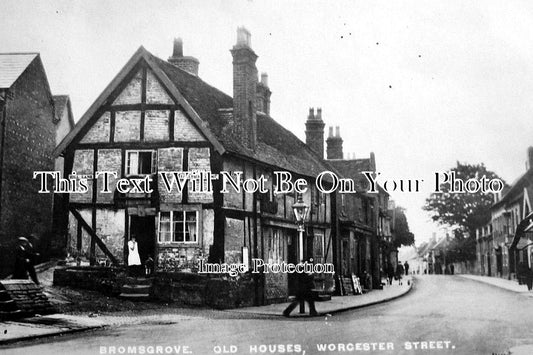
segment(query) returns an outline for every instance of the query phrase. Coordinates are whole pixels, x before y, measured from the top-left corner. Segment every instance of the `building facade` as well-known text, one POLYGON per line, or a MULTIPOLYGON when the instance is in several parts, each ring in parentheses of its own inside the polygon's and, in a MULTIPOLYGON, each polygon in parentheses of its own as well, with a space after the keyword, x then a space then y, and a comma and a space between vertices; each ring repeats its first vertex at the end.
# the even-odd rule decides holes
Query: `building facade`
MULTIPOLYGON (((65 159, 64 175, 79 182, 85 180, 88 187, 86 193, 71 193, 68 203, 68 218, 61 227, 68 233, 68 252, 79 259, 87 259, 92 265, 106 259, 111 264, 125 264, 127 243, 131 237, 137 238, 141 262, 153 257, 157 273, 198 273, 199 262, 216 263, 252 263, 252 259, 259 258, 272 263, 296 263, 299 245, 297 229, 292 208, 298 197, 295 192, 273 193, 277 189, 298 179, 305 179, 309 188, 301 197, 310 207, 304 241, 305 255, 317 262, 334 262, 335 230, 332 225, 336 194, 322 194, 315 188, 315 179, 319 173, 330 168, 308 146, 270 117, 270 91, 266 74, 262 74, 259 82, 255 63, 257 56, 250 44, 250 34, 244 27, 237 30, 237 42, 231 50, 233 58, 233 98, 206 83, 198 76, 199 62, 196 58, 184 56, 182 40, 175 40, 172 56, 166 61, 156 57, 141 47, 97 99, 55 151, 65 159), (275 171, 291 173, 290 182, 275 181, 275 171), (249 192, 260 178, 264 178, 264 191, 249 192), (198 172, 184 181, 175 172, 198 172), (209 174, 217 175, 219 179, 210 179, 209 174), (108 171, 109 176, 95 175, 108 171)), ((256 305, 285 300, 291 291, 292 280, 284 273, 264 273, 253 281, 256 305)), ((319 287, 333 289, 325 278, 319 287)))
POLYGON ((39 182, 33 178, 34 171, 53 170, 55 162, 52 154, 55 144, 56 132, 54 102, 39 53, 9 53, 0 55, 0 255, 0 275, 5 276, 11 273, 14 260, 14 249, 17 237, 34 235, 34 245, 40 253, 46 252, 45 247, 52 231, 52 212, 53 198, 51 194, 38 194, 39 182))
POLYGON ((533 240, 527 230, 528 225, 527 219, 532 210, 531 196, 533 195, 533 147, 529 147, 527 151, 526 172, 517 179, 511 186, 507 187, 499 194, 495 194, 495 202, 491 207, 491 221, 477 231, 477 271, 482 275, 499 277, 507 279, 516 279, 520 269, 529 269, 533 267, 531 260, 533 250, 530 244, 533 240))
MULTIPOLYGON (((337 273, 343 277, 348 277, 353 274, 359 277, 363 286, 370 289, 381 288, 381 274, 387 247, 384 243, 390 236, 390 219, 387 213, 388 207, 388 194, 380 188, 379 194, 367 193, 369 186, 368 181, 362 172, 367 171, 375 172, 376 168, 374 153, 370 153, 370 157, 362 159, 345 159, 343 149, 343 140, 341 136, 339 127, 330 127, 326 141, 326 162, 343 177, 353 180, 355 193, 338 192, 336 202, 336 214, 338 233, 336 247, 337 273)), ((324 130, 325 124, 322 118, 322 111, 319 107, 315 113, 315 109, 310 109, 306 124, 306 142, 320 157, 324 157, 324 130)))

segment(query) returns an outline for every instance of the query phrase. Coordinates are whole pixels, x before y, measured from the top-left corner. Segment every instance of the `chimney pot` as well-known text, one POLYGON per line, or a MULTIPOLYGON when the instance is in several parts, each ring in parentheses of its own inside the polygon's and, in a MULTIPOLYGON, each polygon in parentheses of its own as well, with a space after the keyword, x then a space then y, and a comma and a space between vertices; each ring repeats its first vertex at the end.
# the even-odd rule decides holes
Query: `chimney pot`
POLYGON ((329 128, 329 132, 328 137, 331 137, 329 138, 333 137, 333 126, 330 126, 329 128))
POLYGON ((336 126, 336 132, 335 136, 338 137, 340 137, 340 127, 338 126, 336 126))
POLYGON ((261 82, 264 86, 268 87, 268 74, 266 72, 262 72, 264 73, 261 73, 261 82))
POLYGON ((175 58, 179 57, 183 57, 183 40, 180 38, 175 38, 174 41, 173 52, 172 57, 176 57, 175 58))
POLYGON ((173 51, 172 56, 168 58, 168 62, 181 69, 182 70, 187 72, 198 77, 199 60, 191 56, 183 56, 183 40, 180 38, 175 38, 173 45, 173 51))
POLYGON ((312 119, 310 120, 314 119, 315 115, 314 112, 314 108, 309 108, 309 112, 308 119, 312 119))
POLYGON ((317 108, 317 113, 316 118, 317 120, 321 120, 322 118, 322 110, 321 108, 317 108))
POLYGON ((242 46, 251 47, 251 35, 249 31, 244 27, 238 27, 237 30, 237 46, 242 46))
POLYGON ((527 147, 527 170, 532 169, 533 167, 533 147, 529 147, 528 149, 527 147))

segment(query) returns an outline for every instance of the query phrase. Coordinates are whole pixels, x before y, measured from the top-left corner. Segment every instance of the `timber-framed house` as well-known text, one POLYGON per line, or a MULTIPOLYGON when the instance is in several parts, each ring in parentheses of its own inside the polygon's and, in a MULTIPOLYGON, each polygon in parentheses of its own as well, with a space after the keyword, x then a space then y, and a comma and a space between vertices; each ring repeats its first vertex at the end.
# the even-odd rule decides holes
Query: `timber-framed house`
MULTIPOLYGON (((270 91, 265 73, 259 82, 255 63, 257 56, 250 46, 250 34, 245 28, 238 28, 237 43, 231 50, 233 58, 233 98, 204 82, 198 75, 199 60, 184 55, 181 40, 175 40, 173 55, 166 61, 156 57, 141 46, 82 117, 71 132, 54 151, 65 158, 64 176, 94 176, 88 182, 88 193, 70 194, 68 214, 68 251, 79 259, 85 258, 94 264, 103 258, 114 264, 125 264, 127 243, 131 235, 137 238, 142 263, 150 256, 155 260, 155 273, 197 273, 200 260, 216 263, 242 263, 257 258, 272 262, 297 262, 298 249, 297 228, 292 209, 296 197, 294 193, 274 194, 272 184, 274 171, 289 171, 293 177, 307 179, 309 188, 302 198, 310 207, 310 218, 306 225, 305 246, 308 256, 313 256, 316 262, 334 262, 335 233, 334 225, 335 194, 320 194, 315 187, 315 179, 320 172, 332 169, 304 143, 270 117, 270 91), (190 180, 182 192, 168 192, 158 173, 168 171, 189 171, 200 170, 218 174, 222 171, 242 173, 242 179, 266 177, 268 193, 221 192, 221 180, 214 180, 212 192, 194 192, 190 180), (110 171, 118 173, 108 181, 112 187, 119 178, 130 179, 152 177, 152 193, 102 193, 104 179, 93 175, 98 171, 110 171)), ((269 273, 255 281, 255 305, 285 300, 289 294, 289 277, 282 273, 269 273)))

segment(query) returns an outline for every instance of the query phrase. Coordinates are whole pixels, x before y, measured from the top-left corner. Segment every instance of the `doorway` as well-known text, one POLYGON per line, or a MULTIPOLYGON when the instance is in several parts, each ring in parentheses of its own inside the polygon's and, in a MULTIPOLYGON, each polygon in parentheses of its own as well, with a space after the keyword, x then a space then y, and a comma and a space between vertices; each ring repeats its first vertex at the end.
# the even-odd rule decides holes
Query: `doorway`
POLYGON ((155 259, 154 255, 155 249, 155 216, 130 216, 130 238, 134 236, 136 238, 138 245, 138 249, 141 262, 144 266, 146 259, 150 256, 155 259))

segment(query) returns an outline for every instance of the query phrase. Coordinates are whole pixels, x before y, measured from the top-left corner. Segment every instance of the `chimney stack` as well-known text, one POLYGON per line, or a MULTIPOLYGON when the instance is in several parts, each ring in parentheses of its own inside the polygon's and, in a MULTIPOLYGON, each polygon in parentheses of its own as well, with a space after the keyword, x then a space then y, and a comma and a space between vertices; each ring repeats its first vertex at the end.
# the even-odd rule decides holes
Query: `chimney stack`
POLYGON ((343 159, 343 149, 342 147, 343 141, 340 135, 340 128, 338 125, 335 130, 335 135, 333 135, 333 127, 329 127, 329 135, 326 141, 327 145, 327 159, 343 159))
POLYGON ((175 38, 173 46, 173 52, 172 56, 168 58, 168 62, 185 71, 193 75, 198 76, 199 63, 198 59, 191 56, 183 56, 183 42, 181 38, 175 38))
POLYGON ((258 81, 257 76, 257 69, 255 63, 258 57, 251 47, 251 36, 249 31, 243 27, 238 27, 237 32, 237 44, 230 50, 233 57, 233 98, 234 132, 235 136, 240 137, 242 144, 250 149, 254 150, 256 145, 257 135, 256 106, 258 81))
POLYGON ((527 155, 526 170, 532 169, 533 167, 533 146, 529 146, 527 151, 527 155))
POLYGON ((310 108, 308 118, 305 125, 307 130, 305 131, 306 137, 306 144, 314 151, 318 154, 322 160, 324 156, 324 130, 325 124, 322 120, 322 111, 319 107, 315 116, 314 108, 310 108))
POLYGON ((268 86, 268 74, 264 72, 261 75, 261 80, 259 84, 258 82, 257 88, 257 92, 256 105, 257 111, 262 112, 269 116, 270 112, 270 102, 271 92, 268 86))

